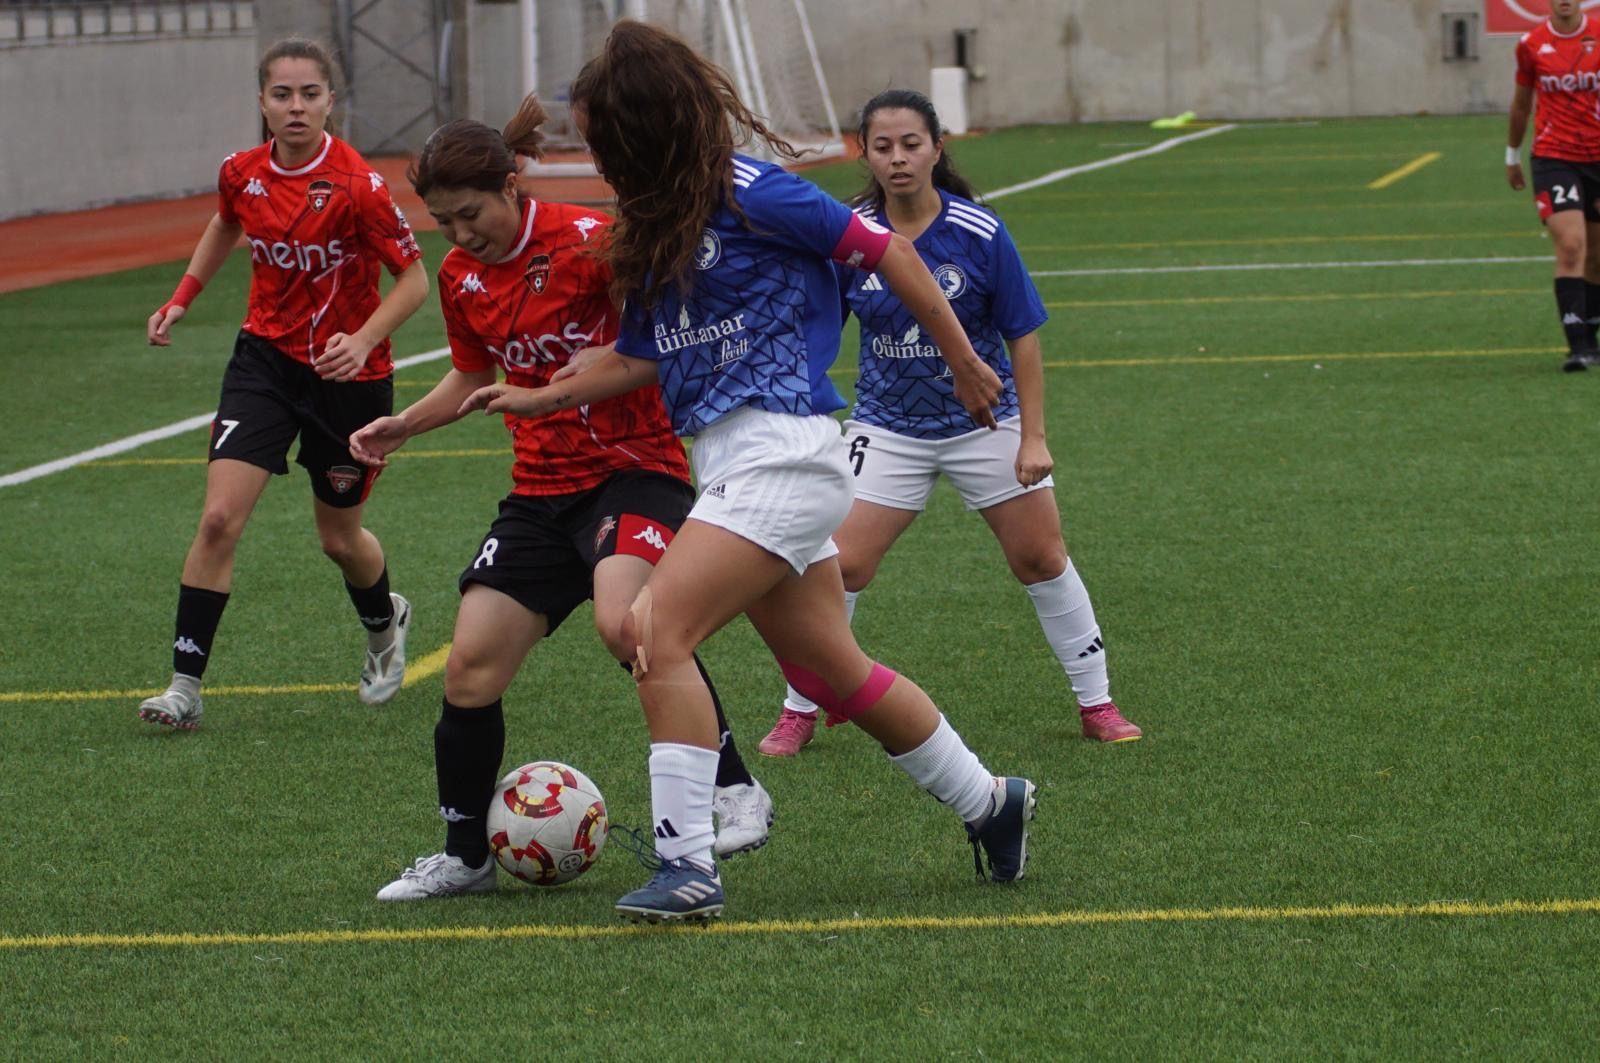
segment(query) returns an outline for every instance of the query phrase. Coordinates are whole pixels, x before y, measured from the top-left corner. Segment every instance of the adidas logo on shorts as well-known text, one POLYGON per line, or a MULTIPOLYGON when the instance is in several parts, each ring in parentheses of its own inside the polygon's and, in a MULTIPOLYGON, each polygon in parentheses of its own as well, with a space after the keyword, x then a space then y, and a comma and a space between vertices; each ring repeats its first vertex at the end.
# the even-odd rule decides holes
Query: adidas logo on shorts
POLYGON ((726 483, 720 483, 708 489, 705 493, 707 496, 719 499, 726 499, 726 483))

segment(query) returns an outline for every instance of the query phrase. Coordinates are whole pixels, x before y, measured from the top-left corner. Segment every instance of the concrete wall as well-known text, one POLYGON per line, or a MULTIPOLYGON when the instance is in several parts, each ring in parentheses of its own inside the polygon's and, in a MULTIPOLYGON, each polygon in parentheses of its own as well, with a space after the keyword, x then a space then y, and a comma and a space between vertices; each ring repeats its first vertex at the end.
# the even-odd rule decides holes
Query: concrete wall
POLYGON ((1444 62, 1442 16, 1447 11, 1480 12, 1478 0, 873 0, 871 18, 813 19, 837 108, 846 114, 887 84, 927 89, 929 67, 955 62, 954 30, 976 26, 976 73, 968 94, 971 124, 990 127, 1036 122, 1142 119, 1190 110, 1215 118, 1313 117, 1497 110, 1510 104, 1512 38, 1481 39, 1479 61, 1444 62))
MULTIPOLYGON (((1211 118, 1311 117, 1503 110, 1512 86, 1512 38, 1482 38, 1477 61, 1444 62, 1442 14, 1480 11, 1480 0, 808 0, 812 23, 841 121, 848 123, 860 102, 890 85, 927 89, 929 68, 954 64, 956 29, 975 29, 968 117, 975 128, 1070 121, 1137 120, 1191 110, 1211 118)), ((258 140, 254 71, 260 48, 284 35, 311 34, 338 46, 337 4, 324 0, 272 0, 255 4, 255 36, 166 37, 111 42, 63 41, 40 45, 0 45, 0 219, 211 188, 222 156, 258 140)), ((503 123, 521 96, 516 4, 447 0, 456 27, 449 98, 437 107, 427 80, 405 73, 359 37, 350 45, 359 91, 346 95, 358 120, 334 126, 364 150, 414 150, 437 122, 456 115, 503 123)), ((396 44, 428 33, 434 0, 382 0, 362 20, 366 30, 396 44)), ((437 57, 425 38, 414 53, 425 68, 437 57)))
POLYGON ((214 189, 221 161, 230 152, 259 142, 255 75, 256 43, 250 36, 98 42, 75 41, 0 50, 0 214, 7 218, 214 189))

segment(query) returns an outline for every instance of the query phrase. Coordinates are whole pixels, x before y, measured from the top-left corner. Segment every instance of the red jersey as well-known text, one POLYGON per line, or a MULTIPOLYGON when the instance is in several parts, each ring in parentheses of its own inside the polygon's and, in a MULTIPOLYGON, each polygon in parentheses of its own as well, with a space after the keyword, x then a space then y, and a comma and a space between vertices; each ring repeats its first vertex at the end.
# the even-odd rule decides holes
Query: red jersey
POLYGON ((1586 14, 1580 26, 1570 34, 1559 34, 1547 21, 1521 37, 1515 49, 1517 84, 1536 89, 1537 108, 1533 155, 1576 162, 1600 161, 1600 20, 1586 14))
MULTIPOLYGON (((334 333, 356 333, 380 303, 378 263, 397 275, 422 256, 409 224, 392 199, 384 181, 351 146, 325 133, 322 149, 310 163, 290 171, 280 167, 272 157, 272 142, 230 156, 223 162, 219 176, 219 214, 225 222, 242 226, 251 251, 252 279, 244 330, 267 341, 291 358, 309 364, 334 333)), ((357 380, 382 379, 393 372, 388 338, 373 348, 357 380)))
MULTIPOLYGON (((617 334, 617 315, 608 295, 610 270, 584 248, 600 240, 611 219, 599 212, 565 204, 525 202, 519 239, 504 260, 486 265, 457 247, 446 256, 438 272, 439 294, 454 366, 465 373, 500 367, 511 385, 541 387, 580 349, 612 343, 617 334)), ((515 443, 514 493, 524 495, 569 494, 593 488, 623 469, 646 469, 690 481, 685 452, 672 430, 657 387, 650 386, 589 406, 565 410, 537 419, 504 417, 515 443)))

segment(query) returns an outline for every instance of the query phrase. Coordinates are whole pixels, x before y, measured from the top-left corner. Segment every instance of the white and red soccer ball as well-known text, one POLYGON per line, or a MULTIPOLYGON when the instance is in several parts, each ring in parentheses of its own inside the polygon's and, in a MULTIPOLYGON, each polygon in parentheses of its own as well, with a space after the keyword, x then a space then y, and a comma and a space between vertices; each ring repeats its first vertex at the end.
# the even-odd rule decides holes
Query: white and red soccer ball
POLYGON ((608 835, 608 819, 602 794, 590 779, 572 766, 552 761, 536 761, 513 770, 501 779, 487 815, 487 830, 490 847, 501 867, 516 877, 534 885, 551 886, 571 881, 588 870, 599 856, 608 835))

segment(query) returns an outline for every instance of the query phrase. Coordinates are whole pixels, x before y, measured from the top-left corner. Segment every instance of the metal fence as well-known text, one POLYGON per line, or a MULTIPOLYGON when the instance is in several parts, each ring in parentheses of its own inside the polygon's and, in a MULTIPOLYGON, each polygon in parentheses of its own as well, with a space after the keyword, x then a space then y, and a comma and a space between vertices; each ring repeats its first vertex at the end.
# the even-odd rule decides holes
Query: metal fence
POLYGON ((72 41, 117 41, 183 37, 238 36, 255 34, 254 3, 250 0, 103 0, 99 2, 56 0, 0 0, 0 49, 44 45, 72 41))

